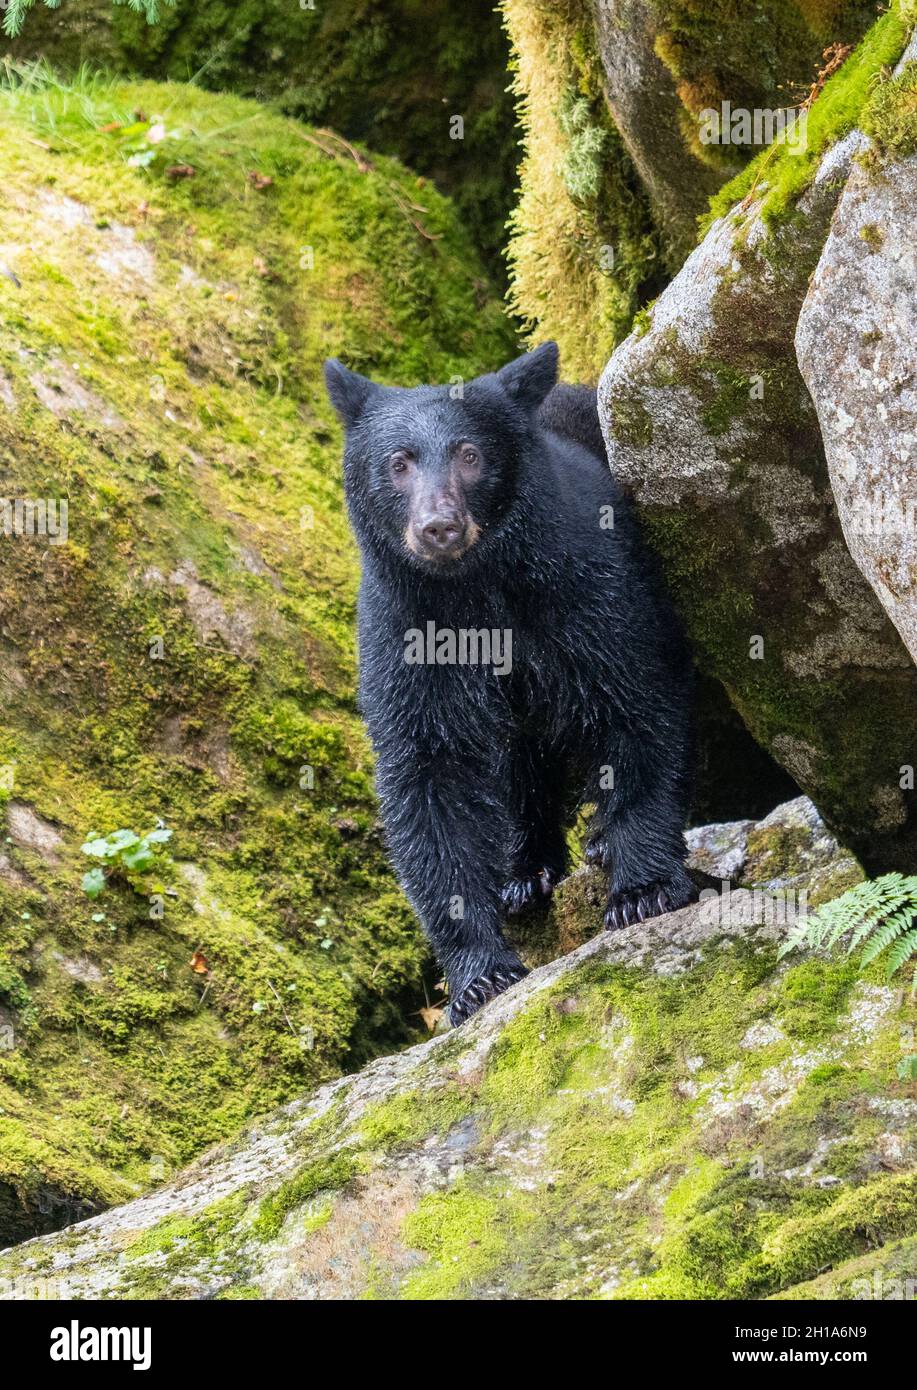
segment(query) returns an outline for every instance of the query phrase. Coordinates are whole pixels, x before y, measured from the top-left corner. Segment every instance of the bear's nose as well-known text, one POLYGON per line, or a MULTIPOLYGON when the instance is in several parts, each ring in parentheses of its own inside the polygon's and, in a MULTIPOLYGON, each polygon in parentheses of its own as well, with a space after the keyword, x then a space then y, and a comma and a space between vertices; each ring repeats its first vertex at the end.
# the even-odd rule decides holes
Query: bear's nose
POLYGON ((464 527, 460 518, 454 513, 441 512, 429 517, 421 522, 419 529, 422 542, 430 550, 443 555, 459 547, 464 537, 464 527))

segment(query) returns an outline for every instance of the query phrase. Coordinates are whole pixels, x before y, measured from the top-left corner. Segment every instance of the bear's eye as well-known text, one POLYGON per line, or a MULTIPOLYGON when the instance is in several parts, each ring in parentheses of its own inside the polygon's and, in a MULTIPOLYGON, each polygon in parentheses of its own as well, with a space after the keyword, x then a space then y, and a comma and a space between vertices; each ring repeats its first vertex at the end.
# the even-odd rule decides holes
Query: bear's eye
POLYGON ((402 474, 406 472, 412 456, 408 451, 400 450, 392 454, 389 461, 392 472, 396 474, 402 474))
POLYGON ((462 445, 460 452, 460 460, 462 464, 466 469, 475 470, 481 465, 481 456, 477 449, 470 445, 462 445))

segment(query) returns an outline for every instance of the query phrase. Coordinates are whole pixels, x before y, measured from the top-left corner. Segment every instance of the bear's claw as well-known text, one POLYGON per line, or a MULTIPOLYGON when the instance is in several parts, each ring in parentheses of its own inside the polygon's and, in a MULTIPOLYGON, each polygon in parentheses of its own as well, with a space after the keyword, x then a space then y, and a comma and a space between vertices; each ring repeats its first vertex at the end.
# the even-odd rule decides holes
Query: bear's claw
POLYGON ((533 904, 547 901, 551 896, 559 877, 554 870, 544 868, 537 872, 511 879, 504 887, 501 895, 504 907, 509 915, 517 915, 533 904))
POLYGON ((465 1022, 487 1003, 526 976, 529 972, 520 964, 498 966, 473 980, 450 1005, 450 1021, 455 1028, 465 1022))
POLYGON ((598 833, 588 839, 584 847, 583 854, 586 862, 600 866, 605 866, 608 859, 608 846, 606 838, 598 833))
POLYGON ((607 930, 619 930, 639 922, 677 910, 691 901, 694 894, 692 889, 675 889, 671 883, 657 882, 630 890, 622 891, 610 895, 604 918, 604 925, 607 930))

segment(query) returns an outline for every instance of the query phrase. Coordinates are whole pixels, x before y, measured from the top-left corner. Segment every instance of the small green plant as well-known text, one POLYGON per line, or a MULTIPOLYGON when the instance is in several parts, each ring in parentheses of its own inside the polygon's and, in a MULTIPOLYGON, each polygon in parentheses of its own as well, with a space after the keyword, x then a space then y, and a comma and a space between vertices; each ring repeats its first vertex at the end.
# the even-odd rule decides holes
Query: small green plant
POLYGON ((81 849, 88 857, 101 861, 82 876, 81 885, 84 892, 92 899, 98 898, 112 877, 119 877, 141 892, 146 886, 144 878, 150 869, 164 863, 160 847, 171 839, 172 831, 158 824, 155 829, 142 836, 128 829, 118 830, 103 837, 94 832, 90 833, 81 849))
MULTIPOLYGON (((864 968, 883 953, 887 952, 884 963, 888 979, 917 956, 917 876, 905 876, 897 872, 859 883, 799 922, 779 950, 778 959, 797 949, 831 949, 848 933, 846 948, 848 956, 862 946, 860 966, 864 968)), ((898 1076, 904 1080, 917 1080, 917 1054, 903 1058, 898 1067, 898 1076)), ((917 997, 917 970, 912 978, 911 997, 917 997)))

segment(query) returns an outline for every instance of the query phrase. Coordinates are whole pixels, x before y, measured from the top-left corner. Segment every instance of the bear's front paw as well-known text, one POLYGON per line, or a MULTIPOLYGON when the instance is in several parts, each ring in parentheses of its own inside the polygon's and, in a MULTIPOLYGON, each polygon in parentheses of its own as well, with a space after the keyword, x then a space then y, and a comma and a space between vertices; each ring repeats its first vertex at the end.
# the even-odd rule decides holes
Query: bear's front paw
POLYGON ((654 917, 678 910, 696 897, 696 891, 690 881, 680 882, 665 880, 634 888, 610 893, 604 918, 604 927, 609 930, 617 930, 654 917))
POLYGON ((470 1018, 489 1001, 505 991, 529 973, 521 963, 512 964, 503 963, 476 977, 450 1003, 450 1021, 453 1027, 459 1026, 470 1018))
POLYGON ((509 915, 517 915, 535 903, 543 903, 549 900, 560 877, 560 873, 548 867, 529 874, 523 874, 510 880, 504 887, 501 894, 504 907, 509 915))

